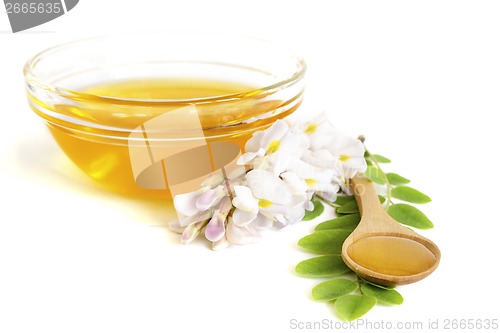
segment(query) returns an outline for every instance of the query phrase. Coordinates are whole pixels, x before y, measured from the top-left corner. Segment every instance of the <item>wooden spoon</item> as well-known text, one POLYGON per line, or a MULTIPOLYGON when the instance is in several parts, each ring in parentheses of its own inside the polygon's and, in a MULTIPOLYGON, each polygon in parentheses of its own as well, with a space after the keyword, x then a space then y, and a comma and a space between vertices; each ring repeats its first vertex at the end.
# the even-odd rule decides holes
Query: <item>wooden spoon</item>
POLYGON ((418 281, 426 277, 436 269, 439 263, 441 255, 439 248, 431 241, 397 222, 391 217, 381 205, 376 191, 371 181, 361 175, 356 175, 351 181, 351 185, 361 216, 361 220, 358 226, 345 241, 342 248, 342 257, 347 266, 364 279, 383 285, 408 284, 418 281))

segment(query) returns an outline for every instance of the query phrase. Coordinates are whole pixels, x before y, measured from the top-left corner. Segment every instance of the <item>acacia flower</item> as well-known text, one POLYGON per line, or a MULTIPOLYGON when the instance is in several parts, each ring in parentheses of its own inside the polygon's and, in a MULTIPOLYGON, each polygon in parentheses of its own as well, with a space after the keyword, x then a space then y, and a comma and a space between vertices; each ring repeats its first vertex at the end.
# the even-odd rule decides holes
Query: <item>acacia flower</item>
POLYGON ((251 170, 246 176, 247 186, 235 186, 235 197, 233 200, 233 204, 236 208, 233 214, 233 220, 236 226, 245 226, 253 222, 257 227, 268 228, 272 226, 280 228, 288 222, 295 222, 301 219, 304 215, 304 203, 306 199, 306 194, 297 190, 285 182, 268 171, 260 169, 251 170))
POLYGON ((336 170, 335 181, 341 186, 344 191, 349 192, 347 184, 348 179, 352 178, 357 172, 364 172, 367 167, 364 157, 365 149, 363 143, 359 140, 342 134, 329 122, 325 114, 323 113, 316 118, 302 125, 301 129, 309 136, 310 142, 310 149, 303 155, 302 159, 306 162, 318 167, 336 170))
POLYGON ((216 173, 211 175, 202 183, 203 187, 197 191, 176 195, 174 199, 174 206, 178 214, 178 220, 170 224, 170 228, 174 230, 182 230, 181 242, 185 244, 189 243, 197 237, 205 227, 205 237, 219 246, 224 240, 226 218, 232 208, 230 194, 228 187, 235 184, 239 184, 242 179, 226 180, 221 173, 216 173))
POLYGON ((247 244, 259 240, 261 229, 280 229, 301 220, 306 211, 314 208, 311 200, 314 195, 331 202, 335 201, 337 194, 342 191, 348 193, 348 180, 358 172, 365 172, 364 145, 360 141, 339 133, 323 113, 316 118, 306 123, 296 123, 291 126, 284 120, 278 120, 266 130, 256 132, 246 143, 245 152, 238 160, 237 164, 246 166, 250 171, 237 174, 234 178, 226 179, 222 172, 211 175, 202 183, 198 191, 177 195, 173 200, 180 219, 172 224, 173 229, 182 230, 181 242, 189 243, 202 232, 215 250, 231 244, 247 244))
POLYGON ((276 178, 286 170, 290 163, 299 158, 309 146, 309 141, 303 133, 291 131, 287 123, 283 120, 277 120, 272 126, 265 130, 254 133, 253 137, 248 140, 245 146, 246 153, 242 155, 238 161, 238 164, 250 165, 255 169, 262 169, 271 171, 276 178))
POLYGON ((338 158, 342 167, 343 175, 345 179, 350 179, 358 172, 363 172, 366 170, 367 166, 364 156, 365 149, 363 143, 359 140, 339 133, 333 137, 328 148, 327 149, 331 152, 334 157, 338 158))
POLYGON ((309 138, 310 142, 310 149, 313 151, 323 148, 329 144, 333 134, 338 132, 328 119, 325 113, 323 112, 315 118, 310 121, 297 125, 295 130, 301 131, 306 134, 309 138))

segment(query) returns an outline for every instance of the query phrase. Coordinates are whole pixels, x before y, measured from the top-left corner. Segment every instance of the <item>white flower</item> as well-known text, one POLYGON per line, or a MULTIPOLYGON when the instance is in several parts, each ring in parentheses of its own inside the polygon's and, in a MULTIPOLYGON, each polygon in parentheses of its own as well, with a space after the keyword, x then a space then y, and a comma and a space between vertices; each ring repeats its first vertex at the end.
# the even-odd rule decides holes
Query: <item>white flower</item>
POLYGON ((312 120, 303 124, 298 126, 299 129, 309 137, 311 150, 315 151, 324 147, 329 143, 332 137, 332 134, 338 132, 328 119, 324 112, 312 120))
POLYGON ((338 192, 338 186, 334 186, 332 182, 338 174, 338 170, 335 168, 323 168, 315 166, 306 162, 302 160, 298 160, 289 166, 289 171, 294 173, 303 180, 307 187, 307 191, 333 191, 338 192))
POLYGON ((226 218, 232 208, 231 200, 229 196, 227 185, 231 183, 219 174, 214 174, 205 179, 200 190, 188 193, 178 195, 174 197, 174 206, 178 214, 178 221, 171 224, 170 229, 179 230, 183 228, 181 239, 182 243, 186 244, 192 241, 199 235, 203 228, 205 228, 205 237, 214 243, 213 248, 223 247, 225 239, 225 230, 226 218))
POLYGON ((335 167, 329 163, 336 160, 340 161, 342 169, 346 174, 346 178, 351 178, 358 171, 363 172, 366 168, 366 162, 364 158, 365 147, 360 140, 341 134, 330 122, 327 118, 326 114, 322 113, 316 118, 309 122, 307 122, 300 128, 309 136, 310 142, 310 152, 309 157, 317 157, 322 162, 312 163, 318 167, 320 163, 325 167, 335 167), (329 157, 328 152, 331 154, 329 157))
POLYGON ((227 241, 232 244, 243 245, 256 242, 260 240, 260 236, 255 226, 251 225, 243 226, 237 226, 234 222, 233 217, 229 217, 226 232, 227 241))
POLYGON ((171 225, 175 230, 183 230, 181 239, 182 243, 188 243, 204 231, 205 237, 212 242, 212 249, 222 248, 230 244, 246 244, 259 240, 261 229, 279 229, 301 220, 307 210, 313 210, 312 197, 315 195, 331 202, 335 200, 339 191, 349 192, 348 181, 358 172, 364 172, 367 166, 364 157, 365 148, 361 141, 340 134, 328 120, 324 113, 306 124, 297 123, 290 127, 284 120, 279 120, 265 130, 257 132, 247 142, 245 147, 246 151, 238 160, 239 165, 245 164, 252 171, 236 173, 227 179, 221 172, 212 175, 202 182, 200 190, 189 193, 178 195, 174 198, 174 205, 179 215, 179 221, 171 225))
POLYGON ((329 144, 327 149, 331 152, 334 157, 338 158, 342 167, 343 174, 344 178, 349 179, 353 177, 358 172, 364 172, 367 167, 366 161, 364 157, 365 149, 363 143, 359 140, 339 133, 334 137, 332 139, 329 144))
MULTIPOLYGON (((174 206, 178 214, 187 217, 191 217, 201 212, 205 211, 214 206, 225 196, 227 195, 226 191, 225 186, 219 185, 212 189, 209 187, 203 187, 199 190, 194 192, 190 192, 185 194, 176 195, 174 199, 174 206)), ((180 221, 181 226, 184 226, 185 222, 180 221)))
POLYGON ((221 201, 219 205, 215 210, 213 215, 211 219, 208 223, 206 227, 205 234, 206 237, 209 241, 216 242, 222 239, 225 235, 225 226, 226 218, 230 211, 232 207, 231 200, 227 195, 221 201))
POLYGON ((288 184, 268 171, 260 169, 256 169, 249 172, 246 176, 247 186, 234 186, 235 196, 233 200, 233 204, 236 208, 233 213, 231 222, 229 223, 234 232, 235 237, 254 239, 255 231, 262 228, 266 229, 271 227, 280 228, 303 218, 304 214, 304 204, 307 198, 306 193, 298 191, 288 184))
POLYGON ((281 173, 285 171, 291 162, 299 158, 309 146, 309 141, 306 135, 303 133, 291 131, 287 123, 282 120, 278 120, 270 127, 263 131, 256 132, 251 139, 248 140, 245 147, 246 153, 242 155, 238 161, 238 164, 243 164, 250 165, 255 169, 262 169, 271 171, 275 177, 278 177, 281 173))
MULTIPOLYGON (((310 141, 310 149, 301 158, 306 162, 320 168, 327 168, 335 171, 333 182, 339 185, 344 191, 349 192, 347 184, 348 179, 352 178, 357 172, 364 172, 367 166, 364 157, 365 148, 361 141, 342 134, 329 122, 325 114, 323 113, 311 121, 304 124, 301 128, 309 137, 310 141)), ((324 191, 317 189, 317 194, 326 199, 329 198, 334 200, 335 196, 331 190, 324 191)))

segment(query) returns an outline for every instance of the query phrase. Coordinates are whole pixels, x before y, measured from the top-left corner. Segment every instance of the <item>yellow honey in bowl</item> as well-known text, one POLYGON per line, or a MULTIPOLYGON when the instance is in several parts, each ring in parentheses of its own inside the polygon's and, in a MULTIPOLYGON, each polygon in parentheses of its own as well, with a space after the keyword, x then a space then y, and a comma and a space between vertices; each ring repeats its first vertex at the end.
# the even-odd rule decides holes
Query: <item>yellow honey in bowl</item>
POLYGON ((233 94, 255 90, 255 88, 240 83, 203 79, 195 79, 172 78, 170 79, 141 79, 126 81, 120 81, 91 86, 85 89, 84 92, 92 95, 134 99, 157 100, 196 99, 214 97, 233 94))
MULTIPOLYGON (((170 78, 166 79, 140 79, 110 82, 89 86, 74 98, 74 103, 55 104, 52 108, 59 117, 53 117, 49 114, 41 115, 46 119, 51 133, 67 155, 77 166, 107 189, 132 196, 167 198, 171 196, 168 184, 165 188, 148 187, 137 183, 137 173, 131 160, 129 138, 134 131, 144 131, 138 136, 146 141, 145 148, 154 150, 155 142, 162 142, 158 150, 165 149, 161 145, 173 138, 173 150, 178 141, 181 146, 191 141, 199 143, 201 139, 208 143, 221 142, 235 144, 243 151, 245 143, 255 130, 263 128, 294 111, 300 103, 284 112, 277 112, 277 116, 272 116, 273 112, 283 106, 285 102, 267 97, 265 93, 240 83, 203 79, 191 79, 170 78), (197 109, 198 129, 189 118, 189 113, 178 113, 158 131, 154 133, 156 141, 148 139, 147 126, 148 122, 160 116, 193 105, 197 109), (255 116, 255 121, 245 122, 255 116), (258 117, 265 114, 270 116, 258 117)), ((199 161, 193 160, 188 164, 208 163, 200 157, 199 161)), ((176 169, 189 168, 189 165, 176 165, 176 169)), ((164 174, 166 161, 162 161, 164 174)), ((179 164, 178 160, 173 159, 174 163, 179 164)), ((210 160, 213 169, 215 163, 210 160)))

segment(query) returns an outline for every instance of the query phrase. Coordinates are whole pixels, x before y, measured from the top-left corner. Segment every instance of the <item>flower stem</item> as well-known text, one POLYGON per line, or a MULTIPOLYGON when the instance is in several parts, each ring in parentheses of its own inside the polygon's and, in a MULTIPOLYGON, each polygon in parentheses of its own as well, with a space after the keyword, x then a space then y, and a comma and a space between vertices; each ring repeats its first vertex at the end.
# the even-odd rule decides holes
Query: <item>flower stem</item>
POLYGON ((387 191, 386 195, 387 203, 385 206, 386 211, 390 205, 394 204, 392 200, 392 186, 389 181, 387 176, 380 166, 380 165, 372 155, 366 148, 366 146, 365 145, 366 156, 376 167, 378 171, 382 176, 383 180, 384 178, 385 186, 387 191))

